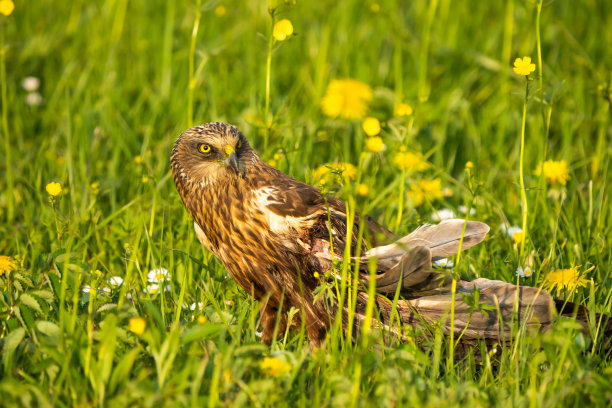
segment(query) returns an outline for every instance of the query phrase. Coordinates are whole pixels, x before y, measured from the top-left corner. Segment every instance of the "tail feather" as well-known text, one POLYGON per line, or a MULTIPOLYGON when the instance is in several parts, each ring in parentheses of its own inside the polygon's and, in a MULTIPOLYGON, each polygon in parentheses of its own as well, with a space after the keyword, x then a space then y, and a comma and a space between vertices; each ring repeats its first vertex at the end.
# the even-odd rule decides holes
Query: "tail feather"
POLYGON ((422 246, 430 249, 433 260, 454 255, 459 251, 459 244, 463 236, 461 249, 465 250, 477 244, 483 240, 490 229, 486 224, 475 221, 468 221, 464 231, 465 220, 457 219, 453 219, 444 221, 436 225, 425 225, 420 227, 408 235, 391 244, 374 248, 367 252, 367 257, 374 256, 382 260, 392 258, 396 258, 405 254, 407 250, 418 246, 422 246))

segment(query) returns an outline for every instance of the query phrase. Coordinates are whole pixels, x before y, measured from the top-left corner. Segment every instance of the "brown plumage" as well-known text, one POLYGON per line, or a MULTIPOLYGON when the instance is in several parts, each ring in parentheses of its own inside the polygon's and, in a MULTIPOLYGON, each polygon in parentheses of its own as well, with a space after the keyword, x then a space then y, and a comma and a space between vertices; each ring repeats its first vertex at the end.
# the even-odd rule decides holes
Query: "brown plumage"
MULTIPOLYGON (((434 226, 423 226, 404 238, 397 239, 390 232, 365 216, 366 238, 358 246, 359 216, 354 219, 351 238, 347 239, 348 220, 345 203, 330 196, 324 196, 318 189, 293 179, 262 161, 236 127, 222 123, 209 123, 186 130, 177 140, 172 151, 171 165, 175 183, 182 200, 195 221, 195 228, 201 244, 219 258, 235 281, 248 293, 265 304, 261 313, 264 343, 271 342, 279 311, 282 316, 292 306, 300 310, 310 342, 314 345, 322 343, 339 305, 315 300, 314 291, 321 282, 314 272, 321 276, 333 266, 333 256, 339 261, 348 242, 352 256, 358 250, 362 255, 359 259, 359 280, 366 287, 369 279, 368 265, 370 258, 376 258, 376 304, 381 325, 388 328, 392 313, 390 300, 398 289, 403 298, 396 304, 402 323, 414 326, 440 321, 450 311, 451 297, 449 293, 452 280, 448 274, 432 269, 432 261, 456 254, 463 234, 462 249, 467 249, 483 240, 490 228, 481 222, 468 222, 463 235, 464 220, 449 220, 434 226), (379 247, 379 236, 393 243, 379 247)), ((457 287, 459 292, 472 293, 479 288, 480 302, 496 307, 490 312, 471 311, 458 293, 455 302, 455 332, 460 334, 468 323, 463 340, 496 340, 510 336, 514 302, 518 295, 519 317, 527 326, 546 328, 554 321, 556 306, 548 292, 530 287, 518 287, 504 282, 479 279, 471 282, 460 280, 457 287)), ((343 321, 346 331, 355 334, 363 319, 368 297, 364 290, 357 293, 356 318, 351 328, 347 327, 347 308, 343 305, 343 321)), ((284 332, 284 317, 277 332, 284 332)), ((443 330, 450 332, 447 318, 443 330)))

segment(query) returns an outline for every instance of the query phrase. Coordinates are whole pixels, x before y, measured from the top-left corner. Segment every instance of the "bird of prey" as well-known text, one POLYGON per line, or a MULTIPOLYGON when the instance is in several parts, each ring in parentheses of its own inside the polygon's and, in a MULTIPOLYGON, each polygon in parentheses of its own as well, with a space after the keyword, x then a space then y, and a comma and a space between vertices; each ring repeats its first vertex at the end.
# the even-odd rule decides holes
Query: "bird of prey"
MULTIPOLYGON (((201 243, 221 261, 233 279, 250 295, 264 303, 261 312, 262 340, 269 344, 275 333, 284 333, 286 312, 293 306, 299 311, 310 343, 314 346, 321 345, 335 317, 340 314, 346 332, 355 335, 363 321, 368 300, 367 286, 373 278, 376 286, 377 327, 388 327, 393 313, 392 297, 401 295, 395 306, 402 324, 414 326, 442 322, 443 331, 461 333, 464 341, 509 339, 517 317, 526 327, 546 328, 554 322, 559 304, 544 290, 481 278, 473 281, 458 280, 454 325, 446 318, 453 302, 451 294, 452 276, 431 266, 436 260, 454 255, 461 249, 467 249, 483 240, 490 229, 486 224, 474 221, 448 220, 436 225, 426 225, 399 239, 367 216, 348 217, 346 204, 342 200, 324 194, 318 189, 289 177, 260 159, 241 132, 232 125, 216 122, 193 127, 182 133, 175 143, 171 155, 171 166, 175 184, 184 204, 193 218, 195 230, 201 243), (359 288, 354 306, 356 319, 349 319, 348 306, 315 299, 315 290, 326 272, 336 270, 334 265, 349 253, 351 265, 357 264, 359 288), (478 294, 480 304, 488 304, 488 310, 478 309, 459 293, 478 294), (375 275, 370 273, 369 266, 374 258, 376 263, 375 275), (359 237, 360 228, 364 228, 365 240, 359 237)), ((583 310, 578 313, 586 320, 587 313, 583 310)))

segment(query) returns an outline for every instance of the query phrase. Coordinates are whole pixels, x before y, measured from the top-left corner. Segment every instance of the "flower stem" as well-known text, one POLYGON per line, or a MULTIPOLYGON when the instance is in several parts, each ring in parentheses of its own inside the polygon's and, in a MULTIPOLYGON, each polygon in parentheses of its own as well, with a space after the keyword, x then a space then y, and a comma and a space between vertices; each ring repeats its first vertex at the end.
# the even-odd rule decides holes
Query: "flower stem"
MULTIPOLYGON (((400 181, 400 188, 399 197, 398 212, 394 231, 397 232, 400 226, 403 214, 404 198, 405 192, 405 188, 406 170, 404 166, 402 166, 402 171, 400 181)), ((408 141, 410 141, 414 120, 414 116, 410 120, 407 133, 408 141)), ((406 144, 405 140, 402 144, 406 144)))
MULTIPOLYGON (((449 352, 447 364, 449 371, 454 367, 454 357, 456 345, 454 342, 455 314, 455 305, 457 290, 457 282, 459 278, 458 271, 461 258, 462 249, 465 233, 471 210, 473 206, 474 196, 473 196, 466 210, 466 214, 459 243, 455 266, 452 273, 453 277, 451 288, 451 308, 450 315, 449 352)), ((468 181, 471 186, 471 175, 468 169, 468 181)), ((457 343, 463 334, 462 332, 457 341, 457 343)))
POLYGON ((56 201, 54 197, 50 197, 50 202, 53 210, 55 222, 56 232, 58 239, 58 243, 61 248, 61 238, 62 240, 61 234, 58 217, 57 210, 55 205, 56 201))
POLYGON ((542 6, 542 1, 538 0, 537 8, 536 21, 536 38, 538 58, 539 83, 541 97, 541 101, 542 115, 544 119, 544 105, 543 82, 543 70, 542 59, 541 44, 540 25, 540 21, 542 6))
POLYGON ((522 224, 523 236, 520 247, 519 260, 524 253, 524 248, 528 235, 527 225, 528 207, 526 191, 524 181, 524 161, 525 139, 526 118, 527 104, 529 86, 528 77, 526 77, 525 88, 525 94, 524 99, 521 132, 520 160, 519 165, 519 176, 520 182, 523 217, 522 224))
POLYGON ((8 123, 8 115, 7 108, 8 104, 7 91, 6 68, 6 57, 5 34, 5 24, 1 24, 0 57, 0 80, 2 88, 1 99, 2 97, 2 131, 4 138, 6 169, 6 190, 8 199, 7 202, 7 220, 10 221, 14 218, 13 181, 13 176, 11 162, 11 147, 8 123))
MULTIPOLYGON (((274 39, 271 34, 268 44, 268 51, 266 65, 266 74, 265 95, 265 99, 264 116, 263 121, 266 127, 266 131, 264 135, 264 152, 267 148, 271 124, 268 119, 270 102, 271 72, 271 68, 272 54, 274 39)), ((272 14, 272 25, 274 25, 274 17, 272 14)))
POLYGON ((188 116, 187 120, 188 124, 188 128, 193 126, 193 107, 194 91, 196 83, 196 80, 194 76, 195 54, 196 41, 201 17, 201 0, 197 0, 196 7, 196 13, 191 37, 189 57, 189 69, 188 96, 188 116))

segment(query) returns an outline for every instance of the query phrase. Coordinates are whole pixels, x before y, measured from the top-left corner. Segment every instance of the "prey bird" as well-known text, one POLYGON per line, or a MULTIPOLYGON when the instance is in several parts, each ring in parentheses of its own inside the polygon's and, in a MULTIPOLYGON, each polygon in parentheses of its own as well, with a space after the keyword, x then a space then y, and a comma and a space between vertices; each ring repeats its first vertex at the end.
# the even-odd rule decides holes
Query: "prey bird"
MULTIPOLYGON (((484 340, 494 342, 510 338, 515 317, 527 327, 546 328, 552 325, 559 312, 571 315, 574 310, 553 298, 545 290, 482 278, 472 281, 458 280, 456 288, 454 325, 447 319, 453 300, 451 294, 452 276, 431 266, 436 260, 452 256, 481 242, 490 229, 486 224, 474 221, 448 220, 436 225, 425 225, 403 238, 399 238, 367 216, 348 217, 346 204, 314 187, 293 179, 261 160, 238 128, 224 123, 214 122, 193 127, 182 133, 175 143, 171 155, 171 167, 175 184, 185 206, 193 218, 197 236, 202 245, 221 261, 233 279, 249 294, 264 304, 261 311, 262 340, 269 345, 275 333, 284 333, 286 312, 293 306, 299 311, 310 343, 316 347, 323 342, 335 316, 342 315, 344 331, 356 336, 365 317, 368 294, 366 289, 374 278, 376 287, 375 302, 378 318, 373 324, 390 330, 393 312, 392 300, 397 292, 401 295, 395 306, 401 324, 413 326, 443 322, 443 330, 448 334, 452 329, 466 341, 484 340), (359 263, 359 288, 355 305, 355 319, 349 319, 348 306, 316 299, 315 292, 326 272, 333 271, 335 262, 340 262, 348 245, 352 263, 359 263), (488 311, 474 308, 460 293, 471 294, 478 293, 480 303, 488 305, 488 311), (374 257, 376 264, 376 274, 370 274, 368 267, 374 257), (359 226, 365 226, 365 239, 359 239, 359 226)), ((586 330, 587 311, 583 308, 576 311, 586 330)))

